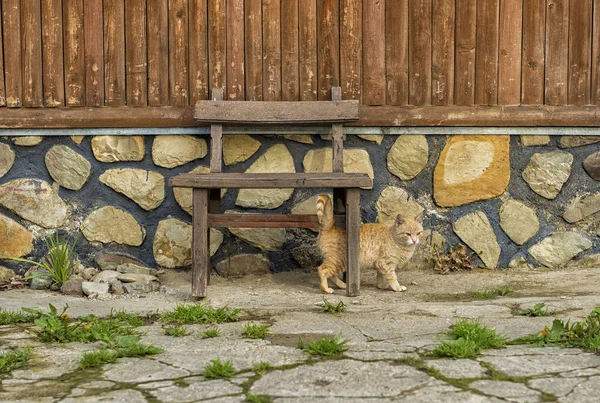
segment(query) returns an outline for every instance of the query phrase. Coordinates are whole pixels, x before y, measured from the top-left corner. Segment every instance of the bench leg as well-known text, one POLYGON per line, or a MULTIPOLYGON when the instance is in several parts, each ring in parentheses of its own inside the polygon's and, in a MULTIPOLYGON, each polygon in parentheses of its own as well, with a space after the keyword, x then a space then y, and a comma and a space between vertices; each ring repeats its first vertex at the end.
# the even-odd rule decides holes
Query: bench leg
POLYGON ((211 269, 210 260, 210 245, 208 221, 208 205, 209 193, 208 189, 193 189, 192 251, 193 272, 192 275, 192 296, 202 298, 206 297, 206 292, 209 274, 211 269))
POLYGON ((347 251, 347 286, 346 291, 348 297, 358 296, 360 293, 360 267, 359 263, 360 245, 360 189, 346 189, 346 219, 347 251))

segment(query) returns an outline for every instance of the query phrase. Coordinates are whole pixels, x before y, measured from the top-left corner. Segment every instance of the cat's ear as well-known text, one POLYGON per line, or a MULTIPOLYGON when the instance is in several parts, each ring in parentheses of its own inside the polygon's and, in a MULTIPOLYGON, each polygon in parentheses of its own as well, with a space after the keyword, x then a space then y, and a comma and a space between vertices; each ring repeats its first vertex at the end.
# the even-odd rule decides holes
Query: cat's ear
POLYGON ((418 214, 415 218, 416 221, 422 224, 423 223, 424 213, 425 212, 422 212, 418 214))
POLYGON ((395 221, 395 226, 398 227, 399 227, 405 223, 405 221, 403 217, 399 214, 398 214, 395 221))

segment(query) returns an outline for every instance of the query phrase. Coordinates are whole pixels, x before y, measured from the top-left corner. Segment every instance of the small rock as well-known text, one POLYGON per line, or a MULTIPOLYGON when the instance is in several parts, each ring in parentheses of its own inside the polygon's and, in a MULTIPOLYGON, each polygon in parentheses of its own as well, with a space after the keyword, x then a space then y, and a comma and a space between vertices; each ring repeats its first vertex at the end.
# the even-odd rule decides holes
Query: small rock
POLYGON ((524 202, 510 199, 506 201, 500 208, 499 212, 500 218, 500 225, 504 232, 518 245, 522 245, 536 234, 539 229, 539 222, 535 208, 527 206, 524 202))
POLYGON ((225 135, 223 138, 223 162, 229 166, 246 160, 256 153, 262 144, 260 142, 247 135, 225 135))
POLYGON ((577 198, 571 201, 564 212, 563 217, 567 222, 572 223, 579 221, 599 211, 600 211, 600 193, 596 193, 596 194, 582 198, 577 198))
POLYGON ((13 143, 18 146, 34 146, 40 144, 43 140, 41 136, 19 136, 21 137, 16 137, 12 139, 13 143))
POLYGON ((583 146, 600 142, 600 136, 565 135, 567 136, 561 136, 559 143, 559 147, 564 148, 570 148, 583 146))
POLYGON ((132 263, 125 263, 120 265, 115 269, 120 273, 130 273, 150 275, 156 274, 156 270, 136 264, 132 263))
POLYGON ((583 165, 586 172, 595 180, 600 181, 600 152, 595 152, 587 157, 584 161, 583 165))
POLYGON ((0 214, 0 255, 4 255, 14 257, 22 257, 30 253, 33 249, 33 234, 17 222, 6 216, 0 214))
POLYGON ((90 162, 78 153, 69 147, 62 145, 56 145, 45 154, 45 164, 52 178, 62 187, 72 190, 80 190, 88 180, 91 172, 91 166, 90 162))
POLYGON ((511 259, 511 260, 508 265, 509 268, 530 268, 530 266, 524 256, 518 256, 511 259))
POLYGON ((11 149, 9 145, 0 142, 0 178, 6 174, 12 167, 14 163, 15 157, 15 153, 11 149))
POLYGON ((12 278, 15 276, 15 272, 12 270, 3 266, 0 266, 0 285, 6 284, 10 283, 12 278))
POLYGON ((94 136, 91 142, 92 150, 95 157, 98 161, 105 162, 132 161, 141 161, 145 155, 144 136, 109 136, 94 136))
POLYGON ((154 276, 145 274, 131 273, 123 273, 118 275, 117 279, 122 282, 125 283, 129 283, 146 281, 149 282, 154 281, 158 281, 158 278, 154 276))
POLYGON ((82 284, 82 289, 84 294, 91 297, 91 294, 107 294, 109 291, 109 284, 107 283, 97 283, 88 281, 84 281, 82 284))
POLYGON ((145 230, 130 213, 115 207, 109 206, 105 206, 94 211, 88 215, 81 225, 83 235, 89 242, 114 243, 135 246, 140 246, 144 240, 145 234, 145 230))
POLYGON ((159 283, 152 281, 136 281, 138 282, 125 283, 123 286, 126 293, 130 294, 134 294, 154 292, 158 291, 160 287, 159 283))
POLYGON ((80 269, 78 273, 82 276, 85 281, 91 281, 93 277, 97 275, 99 271, 98 269, 91 267, 86 268, 80 269))
POLYGON ((102 271, 95 275, 91 280, 92 282, 101 283, 110 283, 110 281, 117 278, 120 274, 119 272, 110 270, 105 270, 107 271, 102 271))
POLYGON ((122 295, 126 292, 125 291, 123 283, 116 279, 112 279, 109 283, 110 287, 110 292, 115 295, 122 295))
POLYGON ((600 253, 595 253, 597 254, 592 254, 584 257, 576 261, 571 262, 569 265, 570 267, 585 268, 600 268, 600 253))
POLYGON ((400 135, 390 150, 387 157, 387 166, 389 171, 393 174, 397 176, 402 180, 410 180, 417 176, 427 164, 429 153, 427 138, 423 135, 400 135))
POLYGON ((158 166, 169 168, 173 168, 182 165, 199 158, 203 158, 207 153, 207 145, 204 139, 186 135, 161 135, 155 137, 152 149, 152 158, 154 163, 158 166))
POLYGON ((81 276, 77 275, 73 275, 65 282, 63 284, 60 290, 62 294, 66 295, 79 296, 83 296, 82 284, 84 280, 81 276))
POLYGON ((555 232, 530 248, 529 253, 540 263, 550 268, 564 265, 580 253, 592 247, 592 242, 581 234, 574 232, 555 232))
POLYGON ((480 258, 488 268, 496 268, 501 252, 500 244, 499 246, 493 229, 485 213, 481 211, 477 211, 466 215, 456 220, 453 225, 454 232, 472 249, 478 254, 480 258))
POLYGON ((522 145, 527 147, 531 146, 535 146, 546 145, 550 143, 550 136, 546 135, 521 135, 521 143, 522 145))
POLYGON ((33 289, 40 290, 49 289, 53 282, 53 280, 46 270, 36 270, 30 273, 31 278, 30 281, 30 287, 33 289))
POLYGON ((165 198, 165 185, 164 176, 157 172, 140 169, 126 168, 122 169, 108 169, 99 177, 99 181, 118 192, 123 194, 132 200, 142 208, 147 211, 153 210, 162 204, 165 198))
POLYGON ((571 173, 571 168, 573 161, 573 155, 567 152, 557 151, 544 153, 537 153, 532 156, 528 165, 522 174, 523 178, 534 192, 547 199, 554 199, 560 192, 563 186, 568 179, 571 173))

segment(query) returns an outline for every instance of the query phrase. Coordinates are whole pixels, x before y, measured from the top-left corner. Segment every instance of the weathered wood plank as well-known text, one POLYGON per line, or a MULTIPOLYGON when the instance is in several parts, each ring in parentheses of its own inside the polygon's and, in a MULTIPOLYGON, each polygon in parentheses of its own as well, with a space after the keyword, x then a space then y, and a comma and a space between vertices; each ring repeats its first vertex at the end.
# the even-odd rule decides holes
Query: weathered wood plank
POLYGON ((475 103, 482 105, 494 105, 498 103, 498 44, 499 34, 499 0, 478 0, 477 5, 477 44, 476 61, 475 84, 475 103))
POLYGON ((63 7, 64 35, 64 56, 66 104, 69 106, 85 106, 85 74, 84 35, 83 16, 84 18, 83 0, 63 0, 63 7))
POLYGON ((245 36, 246 88, 246 100, 253 101, 259 101, 263 100, 262 71, 262 62, 263 58, 262 45, 262 13, 261 0, 245 0, 245 36))
POLYGON ((591 103, 591 72, 592 68, 591 64, 592 56, 592 0, 574 0, 570 2, 569 21, 569 38, 568 103, 572 105, 586 105, 591 103))
MULTIPOLYGON (((6 106, 6 95, 5 80, 4 57, 4 50, 3 33, 1 28, 0 31, 0 106, 6 106)), ((0 7, 2 6, 3 2, 0 2, 0 7)))
POLYGON ((227 95, 229 100, 244 100, 245 96, 244 69, 244 0, 227 0, 226 8, 227 16, 227 31, 226 35, 227 45, 226 56, 227 64, 227 95))
POLYGON ((341 0, 340 5, 340 83, 345 99, 362 100, 362 74, 363 48, 362 13, 361 0, 341 0))
MULTIPOLYGON (((223 152, 222 128, 223 128, 221 124, 211 124, 211 138, 210 169, 210 173, 216 173, 221 172, 222 168, 222 157, 223 159, 222 150, 223 152)), ((213 88, 212 93, 212 100, 219 101, 223 100, 224 95, 222 88, 213 88)))
POLYGON ((394 105, 407 105, 409 96, 408 57, 408 0, 389 1, 386 5, 386 65, 387 87, 387 104, 394 105))
POLYGON ((432 43, 432 103, 435 105, 447 105, 454 103, 454 52, 455 48, 454 43, 454 25, 455 17, 454 0, 434 0, 433 6, 432 43))
POLYGON ((360 189, 346 189, 346 236, 347 248, 346 252, 347 276, 347 286, 346 290, 347 296, 352 297, 360 295, 360 189))
POLYGON ((208 58, 209 66, 209 88, 225 88, 225 98, 227 98, 226 90, 227 82, 227 59, 227 41, 226 37, 227 23, 226 19, 225 0, 208 0, 208 44, 209 54, 208 58))
POLYGON ((318 100, 327 100, 331 99, 331 87, 335 86, 339 86, 339 0, 317 0, 317 27, 318 52, 317 56, 318 72, 318 100))
POLYGON ((303 101, 316 101, 318 98, 317 90, 318 86, 317 81, 318 72, 317 55, 317 17, 316 0, 301 0, 299 3, 299 39, 300 43, 299 56, 300 99, 303 101))
MULTIPOLYGON (((190 104, 194 104, 199 100, 208 100, 209 92, 208 47, 207 36, 207 0, 189 0, 189 56, 190 104)), ((243 20, 241 23, 243 30, 243 20)))
POLYGON ((498 72, 498 103, 506 105, 515 105, 520 104, 521 98, 521 67, 522 43, 523 0, 502 0, 500 4, 500 10, 498 72))
POLYGON ((41 28, 41 5, 40 1, 24 1, 21 6, 22 49, 23 65, 23 107, 38 107, 43 106, 42 67, 41 28))
POLYGON ((473 105, 475 102, 475 66, 477 35, 476 37, 477 0, 456 0, 456 40, 455 63, 455 105, 473 105))
POLYGON ((103 13, 102 8, 103 4, 102 0, 88 0, 84 2, 84 43, 85 47, 84 52, 85 76, 85 102, 86 106, 104 106, 104 79, 103 56, 103 13))
MULTIPOLYGON (((169 105, 169 58, 164 55, 168 55, 169 41, 168 18, 168 3, 162 0, 147 0, 147 15, 148 27, 147 31, 148 55, 148 104, 151 106, 169 105)), ((199 55, 200 50, 202 45, 200 39, 197 43, 192 40, 198 37, 193 34, 197 31, 192 30, 200 26, 199 19, 195 20, 192 18, 198 14, 192 11, 191 12, 191 21, 196 21, 196 25, 190 26, 190 57, 198 63, 206 62, 206 54, 199 55), (201 60, 196 58, 202 56, 201 60)), ((199 12, 199 8, 205 12, 205 8, 201 3, 201 7, 197 7, 197 2, 202 0, 192 0, 190 6, 191 10, 193 4, 193 10, 199 12)), ((190 68, 191 74, 198 74, 196 69, 190 68)), ((199 99, 206 99, 206 97, 195 99, 194 102, 199 99)), ((204 29, 204 35, 206 35, 206 29, 204 29)), ((192 98, 195 94, 192 91, 192 98)))
POLYGON ((143 106, 147 105, 147 50, 146 27, 146 0, 127 0, 125 9, 126 63, 126 87, 127 105, 134 106, 143 106))
POLYGON ((409 104, 418 106, 431 104, 431 28, 432 2, 429 0, 415 0, 410 2, 409 13, 409 104))
POLYGON ((383 0, 379 1, 367 1, 363 2, 363 59, 364 66, 363 76, 363 103, 367 105, 382 105, 386 103, 386 68, 385 64, 386 60, 385 47, 385 12, 386 2, 383 0))
POLYGON ((299 100, 299 27, 299 7, 298 0, 284 0, 281 4, 281 50, 282 68, 281 72, 282 80, 282 95, 281 99, 284 101, 295 101, 299 100))
POLYGON ((522 79, 521 102, 524 104, 536 104, 540 105, 544 103, 544 86, 545 64, 545 38, 546 0, 529 0, 523 2, 523 34, 522 79))
POLYGON ((546 56, 545 89, 545 103, 548 105, 565 105, 567 102, 568 58, 568 38, 569 32, 568 28, 569 0, 548 0, 546 7, 546 26, 551 28, 546 29, 546 56))
POLYGON ((126 98, 125 89, 125 60, 124 15, 124 2, 117 0, 104 0, 104 58, 105 80, 105 105, 110 106, 121 106, 125 105, 126 98))
POLYGON ((367 187, 372 186, 372 181, 366 174, 358 173, 261 173, 257 174, 243 173, 214 173, 198 175, 194 174, 185 173, 169 178, 169 186, 204 188, 212 189, 233 188, 242 188, 246 189, 257 188, 273 189, 274 188, 350 188, 367 187))
POLYGON ((600 0, 594 0, 594 12, 593 33, 592 56, 592 82, 591 103, 595 105, 600 105, 600 0))
POLYGON ((263 101, 236 103, 225 101, 200 101, 196 104, 195 113, 196 120, 210 122, 264 123, 300 123, 329 122, 345 122, 357 120, 359 105, 358 101, 349 100, 347 101, 308 101, 277 103, 263 101))
POLYGON ((188 104, 189 94, 188 67, 188 0, 169 0, 169 75, 170 97, 170 105, 177 106, 184 106, 188 104))
MULTIPOLYGON (((343 126, 340 124, 332 124, 332 172, 343 172, 343 126)), ((336 87, 332 87, 332 101, 340 101, 342 98, 342 88, 338 86, 336 87)))
POLYGON ((277 101, 281 100, 281 29, 280 25, 281 21, 281 5, 280 0, 263 0, 262 4, 263 22, 263 99, 266 101, 277 101))
MULTIPOLYGON (((208 214, 209 227, 214 228, 227 227, 246 228, 306 228, 318 230, 320 226, 316 215, 296 215, 264 214, 256 215, 248 214, 208 214)), ((345 229, 346 225, 345 215, 335 215, 334 218, 336 227, 345 229)))
POLYGON ((210 256, 210 232, 208 224, 208 191, 205 189, 193 189, 193 203, 192 242, 192 259, 193 263, 192 272, 192 296, 200 298, 206 297, 207 286, 211 269, 210 256))

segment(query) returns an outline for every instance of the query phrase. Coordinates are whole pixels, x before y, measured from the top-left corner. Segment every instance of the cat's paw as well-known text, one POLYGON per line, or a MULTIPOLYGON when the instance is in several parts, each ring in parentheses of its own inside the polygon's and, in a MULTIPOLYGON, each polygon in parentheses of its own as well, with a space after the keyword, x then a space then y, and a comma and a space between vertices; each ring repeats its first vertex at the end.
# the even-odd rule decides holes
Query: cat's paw
POLYGON ((391 287, 393 291, 398 292, 406 291, 408 287, 402 286, 401 285, 397 283, 395 284, 391 284, 391 287))
POLYGON ((335 291, 331 288, 330 287, 322 289, 323 292, 327 294, 333 294, 334 292, 335 291))

